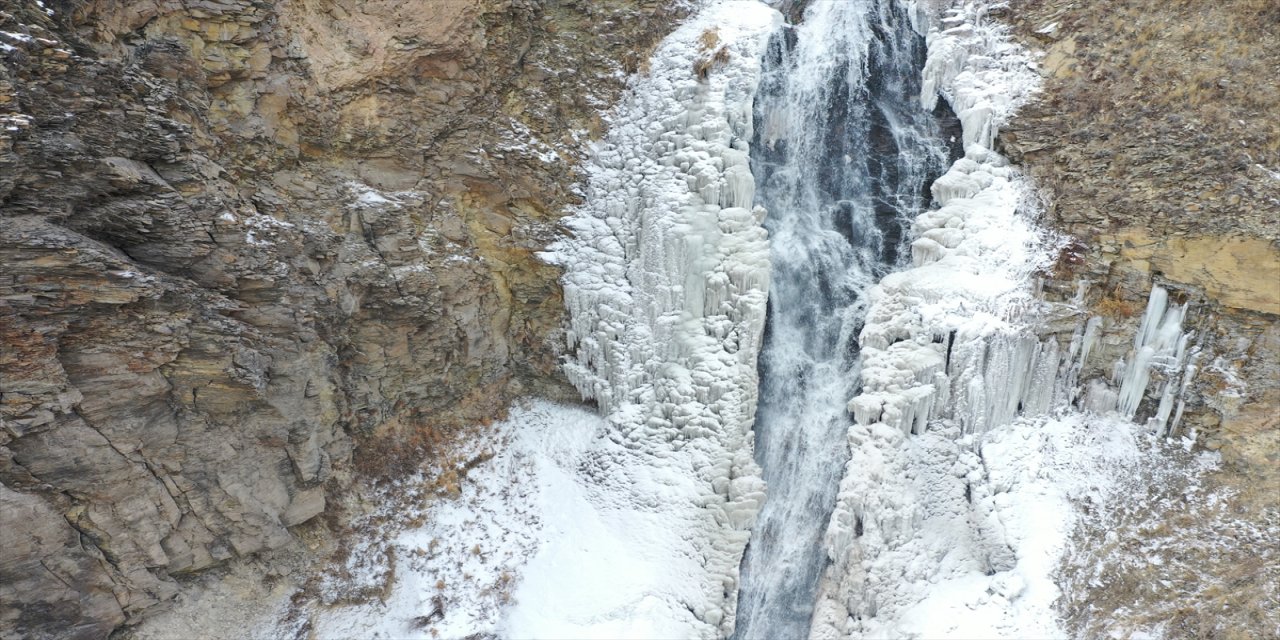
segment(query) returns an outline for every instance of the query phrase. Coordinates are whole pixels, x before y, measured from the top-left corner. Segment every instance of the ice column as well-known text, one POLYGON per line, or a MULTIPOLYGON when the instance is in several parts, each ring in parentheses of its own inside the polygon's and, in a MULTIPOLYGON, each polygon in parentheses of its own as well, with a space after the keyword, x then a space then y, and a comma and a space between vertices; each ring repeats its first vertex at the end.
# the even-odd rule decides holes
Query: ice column
MULTIPOLYGON (((760 226, 765 211, 752 208, 754 184, 749 165, 753 97, 759 81, 762 49, 781 16, 764 4, 713 0, 659 45, 646 76, 636 78, 625 101, 609 117, 609 134, 589 153, 584 205, 563 222, 570 233, 544 256, 564 268, 563 286, 569 317, 566 374, 585 398, 595 399, 614 429, 609 435, 646 460, 701 493, 689 497, 703 513, 701 529, 688 532, 693 549, 678 551, 702 558, 707 575, 691 579, 700 596, 679 595, 678 599, 703 625, 690 636, 724 635, 731 624, 738 565, 763 494, 763 483, 750 453, 757 388, 756 361, 761 345, 770 272, 767 232, 760 226)), ((684 509, 690 505, 662 504, 684 494, 637 495, 636 502, 666 509, 684 509)))
POLYGON ((1181 397, 1194 374, 1194 353, 1189 353, 1188 345, 1193 332, 1184 332, 1182 326, 1189 304, 1170 305, 1168 290, 1156 285, 1152 291, 1138 331, 1135 335, 1134 345, 1129 362, 1125 365, 1115 406, 1116 411, 1130 420, 1135 416, 1150 384, 1153 373, 1158 372, 1163 375, 1156 412, 1149 422, 1153 429, 1164 434, 1177 401, 1181 415, 1181 397))

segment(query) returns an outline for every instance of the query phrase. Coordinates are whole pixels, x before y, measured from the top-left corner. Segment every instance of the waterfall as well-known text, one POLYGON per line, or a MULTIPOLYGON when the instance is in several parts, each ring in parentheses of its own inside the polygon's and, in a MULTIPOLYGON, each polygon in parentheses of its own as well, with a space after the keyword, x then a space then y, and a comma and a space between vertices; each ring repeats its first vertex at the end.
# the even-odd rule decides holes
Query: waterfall
POLYGON ((906 235, 912 220, 929 204, 929 186, 946 168, 954 153, 938 117, 922 109, 919 97, 925 47, 904 10, 893 0, 851 0, 811 2, 798 25, 786 25, 770 40, 754 108, 755 136, 750 148, 757 203, 767 208, 773 270, 765 340, 760 359, 760 392, 756 424, 756 457, 769 491, 743 562, 735 638, 800 638, 808 635, 820 573, 828 561, 822 540, 849 453, 845 438, 850 421, 845 404, 859 389, 858 336, 866 309, 866 292, 886 274, 910 259, 906 235))

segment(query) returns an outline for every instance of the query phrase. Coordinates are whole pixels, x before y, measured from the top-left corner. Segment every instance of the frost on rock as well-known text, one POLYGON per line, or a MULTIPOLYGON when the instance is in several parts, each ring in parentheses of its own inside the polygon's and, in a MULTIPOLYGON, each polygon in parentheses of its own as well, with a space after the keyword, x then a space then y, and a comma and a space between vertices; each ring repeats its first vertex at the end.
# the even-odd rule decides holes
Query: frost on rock
MULTIPOLYGON (((769 276, 769 254, 762 209, 752 209, 754 183, 748 164, 748 143, 752 135, 752 101, 759 77, 762 50, 781 15, 761 3, 723 2, 710 4, 659 45, 647 76, 637 79, 623 104, 612 114, 608 136, 591 151, 584 206, 564 222, 571 236, 555 244, 545 257, 566 270, 563 283, 570 320, 568 339, 572 352, 564 371, 585 397, 595 400, 611 425, 608 435, 628 454, 597 459, 591 500, 653 510, 689 519, 671 548, 648 547, 658 558, 696 558, 695 567, 677 576, 655 576, 643 595, 618 601, 604 584, 598 598, 562 613, 576 620, 610 620, 613 626, 579 628, 616 634, 655 628, 648 624, 661 620, 663 632, 688 637, 715 637, 731 626, 738 565, 764 489, 750 451, 757 390, 756 358, 761 345, 769 276), (638 469, 668 477, 660 484, 633 484, 626 479, 638 469)), ((529 572, 521 592, 555 591, 556 574, 529 572)), ((540 552, 587 563, 563 540, 540 552)))

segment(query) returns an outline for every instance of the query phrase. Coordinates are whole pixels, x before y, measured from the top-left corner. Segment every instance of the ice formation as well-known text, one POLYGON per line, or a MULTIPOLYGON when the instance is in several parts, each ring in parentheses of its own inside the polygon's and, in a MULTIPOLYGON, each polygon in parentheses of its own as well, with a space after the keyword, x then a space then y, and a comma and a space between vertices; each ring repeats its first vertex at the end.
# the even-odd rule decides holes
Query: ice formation
MULTIPOLYGON (((599 459, 598 482, 622 482, 597 497, 646 509, 699 513, 682 532, 684 543, 662 552, 700 558, 700 571, 645 595, 641 601, 611 604, 672 616, 684 626, 678 636, 709 637, 725 633, 732 620, 739 561, 764 488, 751 454, 751 429, 756 409, 756 360, 761 344, 770 271, 767 234, 760 224, 765 211, 752 208, 755 184, 748 165, 748 144, 752 137, 751 106, 759 79, 762 49, 781 15, 761 3, 712 2, 662 42, 652 58, 648 75, 637 79, 623 104, 613 113, 606 139, 592 150, 584 207, 564 221, 572 236, 556 244, 546 258, 565 268, 564 289, 570 320, 568 340, 573 352, 564 370, 585 398, 594 398, 612 426, 607 436, 623 444, 632 457, 599 459), (622 480, 636 468, 657 469, 688 480, 660 491, 662 484, 631 485, 622 480)), ((526 580, 555 580, 555 576, 530 573, 526 580)), ((634 624, 643 628, 645 615, 637 612, 634 624)))
POLYGON ((821 543, 846 458, 847 401, 857 388, 858 334, 865 311, 865 291, 903 258, 905 229, 927 202, 927 185, 945 170, 952 152, 938 118, 918 107, 919 66, 925 55, 923 40, 910 30, 908 14, 893 0, 852 0, 809 4, 800 21, 775 33, 766 56, 765 71, 756 100, 757 139, 752 146, 752 165, 758 185, 757 200, 767 208, 773 266, 767 336, 760 361, 760 400, 756 423, 756 458, 762 467, 768 493, 743 564, 735 640, 803 637, 809 630, 818 578, 827 561, 821 543))
MULTIPOLYGON (((1115 411, 1128 420, 1135 417, 1152 381, 1153 372, 1160 374, 1159 401, 1155 413, 1147 422, 1150 429, 1162 435, 1172 435, 1176 430, 1184 408, 1183 397, 1197 370, 1198 347, 1191 344, 1195 332, 1182 330, 1191 303, 1171 304, 1168 290, 1158 285, 1153 287, 1127 360, 1118 361, 1113 368, 1113 386, 1102 380, 1092 381, 1083 400, 1083 407, 1095 413, 1115 411)), ((1086 329, 1085 350, 1081 357, 1081 366, 1088 355, 1088 348, 1095 339, 1086 329)), ((1091 326, 1096 326, 1097 319, 1090 319, 1091 326)))
MULTIPOLYGON (((498 430, 511 438, 473 480, 477 495, 434 507, 426 528, 408 532, 395 543, 405 554, 439 539, 474 540, 479 553, 454 550, 405 567, 383 605, 329 617, 321 635, 425 635, 421 620, 446 637, 488 632, 511 637, 723 637, 810 633, 810 637, 1016 637, 1061 635, 1051 606, 1058 593, 1052 574, 1072 520, 1072 496, 1097 491, 1107 465, 1132 464, 1137 447, 1124 419, 1047 415, 1071 396, 1100 336, 1100 320, 1089 319, 1065 349, 1031 330, 1043 309, 1031 290, 1032 275, 1047 254, 1043 235, 1024 215, 1028 186, 992 147, 998 127, 1037 86, 1030 58, 985 21, 985 5, 971 3, 938 17, 916 2, 863 0, 817 3, 765 51, 782 18, 763 3, 713 0, 661 44, 590 157, 584 205, 564 223, 571 233, 545 256, 565 268, 570 380, 601 408, 602 418, 544 403, 516 411, 498 430), (962 121, 964 155, 931 184, 934 207, 897 228, 902 214, 923 209, 922 185, 946 165, 928 114, 941 94, 962 121), (874 156, 852 131, 879 117, 900 162, 869 179, 860 160, 874 156), (912 47, 903 20, 928 38, 923 75, 907 83, 876 66, 912 47), (758 453, 769 482, 769 501, 751 443, 760 400, 758 453), (741 594, 738 568, 758 514, 760 521, 745 562, 741 594), (428 596, 447 577, 449 608, 428 596), (764 334, 767 290, 775 307, 768 343, 764 334), (922 83, 920 101, 891 96, 922 83), (910 268, 885 275, 890 265, 909 262, 910 268)), ((1127 365, 1117 367, 1114 385, 1094 384, 1082 404, 1131 419, 1159 372, 1158 429, 1178 418, 1177 398, 1194 372, 1194 351, 1181 327, 1187 310, 1156 287, 1127 365)))
MULTIPOLYGON (((850 457, 824 541, 831 563, 823 576, 811 638, 902 636, 926 632, 913 612, 948 589, 981 586, 1009 602, 1025 595, 1027 582, 1047 581, 1048 567, 1024 567, 1025 555, 1013 541, 998 484, 990 475, 998 466, 986 455, 992 439, 1025 427, 1031 418, 1051 408, 1061 356, 1056 341, 1038 339, 1028 321, 1038 307, 1029 282, 1045 253, 1041 234, 1020 212, 1027 186, 991 147, 999 125, 1037 85, 1026 54, 1006 41, 999 27, 985 23, 983 5, 967 4, 944 15, 929 30, 921 106, 931 108, 939 93, 952 105, 964 128, 965 155, 931 187, 937 209, 920 214, 913 225, 912 268, 886 276, 870 293, 870 307, 862 334, 862 391, 848 403, 856 422, 848 431, 850 457)), ((1020 618, 1007 606, 997 626, 1001 635, 1054 633, 1047 602, 1041 593, 1034 599, 1039 614, 1020 618)), ((918 30, 936 22, 920 8, 915 7, 918 30)))

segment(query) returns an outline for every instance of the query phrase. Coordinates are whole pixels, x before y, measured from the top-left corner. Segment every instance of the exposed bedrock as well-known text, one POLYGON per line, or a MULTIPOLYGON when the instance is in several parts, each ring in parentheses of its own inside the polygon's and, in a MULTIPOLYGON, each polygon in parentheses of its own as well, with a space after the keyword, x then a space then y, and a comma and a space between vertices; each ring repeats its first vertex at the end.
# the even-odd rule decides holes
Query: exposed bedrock
POLYGON ((603 126, 598 115, 622 91, 623 79, 678 16, 661 2, 504 0, 283 2, 169 0, 78 2, 19 0, 0 7, 0 433, 0 628, 23 637, 98 637, 176 595, 179 576, 292 541, 290 528, 317 516, 351 480, 351 462, 374 444, 429 423, 492 417, 515 392, 561 397, 570 388, 556 371, 563 307, 557 270, 534 257, 554 237, 556 220, 575 197, 577 153, 603 126))

